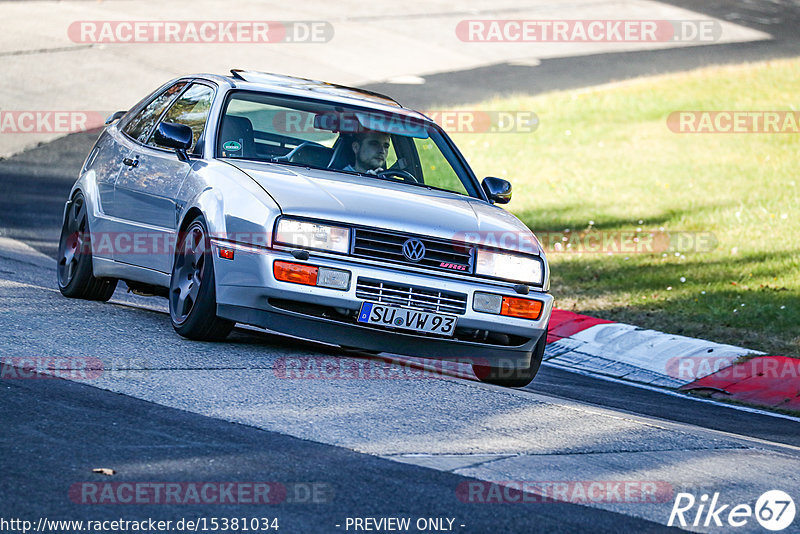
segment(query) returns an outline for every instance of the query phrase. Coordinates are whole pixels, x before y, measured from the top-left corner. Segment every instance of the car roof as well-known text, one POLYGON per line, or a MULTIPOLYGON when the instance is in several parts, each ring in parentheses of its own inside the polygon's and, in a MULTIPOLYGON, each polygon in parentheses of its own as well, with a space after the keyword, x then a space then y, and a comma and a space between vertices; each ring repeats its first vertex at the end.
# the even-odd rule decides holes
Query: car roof
POLYGON ((404 115, 430 121, 428 117, 416 111, 404 107, 392 98, 382 94, 362 89, 315 80, 279 74, 237 69, 231 69, 232 76, 222 76, 207 74, 200 74, 189 77, 204 78, 218 82, 223 80, 235 88, 256 91, 264 91, 289 96, 298 96, 309 97, 330 102, 362 106, 382 111, 404 115))

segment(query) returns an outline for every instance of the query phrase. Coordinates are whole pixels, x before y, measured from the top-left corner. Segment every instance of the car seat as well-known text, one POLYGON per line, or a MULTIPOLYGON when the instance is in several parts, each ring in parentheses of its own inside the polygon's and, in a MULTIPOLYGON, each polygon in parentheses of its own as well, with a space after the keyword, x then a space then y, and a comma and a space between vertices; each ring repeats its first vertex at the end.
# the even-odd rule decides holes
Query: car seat
POLYGON ((220 149, 223 157, 257 158, 252 122, 248 118, 228 115, 223 118, 220 139, 219 137, 220 149), (234 142, 240 145, 239 150, 230 150, 225 148, 226 143, 234 142))
POLYGON ((352 148, 352 144, 353 136, 349 134, 341 134, 334 146, 333 150, 333 154, 328 165, 328 169, 335 169, 340 170, 350 165, 354 165, 354 154, 352 148))

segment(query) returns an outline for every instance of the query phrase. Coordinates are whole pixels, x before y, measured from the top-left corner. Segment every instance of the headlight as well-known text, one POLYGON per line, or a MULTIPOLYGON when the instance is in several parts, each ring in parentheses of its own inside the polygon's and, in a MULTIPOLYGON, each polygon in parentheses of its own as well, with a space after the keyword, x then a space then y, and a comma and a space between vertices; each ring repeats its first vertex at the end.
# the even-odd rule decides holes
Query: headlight
POLYGON ((477 254, 476 274, 536 285, 542 285, 543 279, 543 264, 540 258, 515 254, 495 252, 490 250, 478 249, 477 254))
POLYGON ((346 228, 327 225, 310 222, 287 219, 281 219, 277 226, 274 242, 278 244, 303 248, 324 250, 341 253, 349 253, 350 230, 346 228))

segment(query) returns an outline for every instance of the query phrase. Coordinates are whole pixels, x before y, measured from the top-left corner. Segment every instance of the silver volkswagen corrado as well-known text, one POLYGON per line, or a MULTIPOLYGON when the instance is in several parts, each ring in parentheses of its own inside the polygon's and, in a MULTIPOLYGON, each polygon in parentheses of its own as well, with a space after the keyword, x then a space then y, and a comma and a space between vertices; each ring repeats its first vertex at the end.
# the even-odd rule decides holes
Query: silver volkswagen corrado
POLYGON ((196 340, 220 340, 239 322, 285 334, 366 351, 470 362, 481 381, 513 387, 529 384, 541 364, 553 302, 549 290, 549 269, 539 242, 524 224, 500 207, 511 199, 511 184, 493 176, 479 182, 449 136, 429 118, 377 93, 327 83, 271 74, 234 70, 232 76, 192 75, 169 81, 128 111, 114 113, 87 158, 65 206, 57 272, 60 291, 68 297, 108 301, 121 279, 137 294, 167 296, 172 324, 179 335, 196 340))

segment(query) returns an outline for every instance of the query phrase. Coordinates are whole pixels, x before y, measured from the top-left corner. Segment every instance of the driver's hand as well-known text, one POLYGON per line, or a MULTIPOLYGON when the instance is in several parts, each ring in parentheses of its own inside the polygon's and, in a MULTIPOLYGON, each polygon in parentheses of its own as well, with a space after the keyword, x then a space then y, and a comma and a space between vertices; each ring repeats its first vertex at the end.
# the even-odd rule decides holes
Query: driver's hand
POLYGON ((380 167, 366 171, 366 174, 375 175, 379 174, 379 173, 384 171, 385 169, 381 168, 383 167, 380 167))

